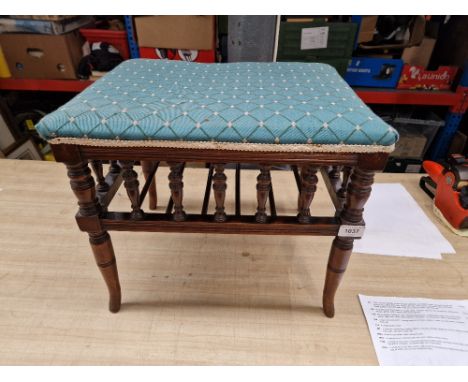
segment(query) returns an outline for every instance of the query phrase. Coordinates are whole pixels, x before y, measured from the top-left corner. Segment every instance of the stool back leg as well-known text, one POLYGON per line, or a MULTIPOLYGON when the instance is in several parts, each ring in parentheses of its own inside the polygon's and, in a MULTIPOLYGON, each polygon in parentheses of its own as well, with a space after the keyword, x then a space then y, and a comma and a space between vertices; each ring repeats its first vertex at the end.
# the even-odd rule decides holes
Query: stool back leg
MULTIPOLYGON (((156 188, 155 175, 152 180, 148 190, 149 198, 149 209, 154 211, 157 207, 157 193, 156 188)), ((149 161, 141 161, 142 169, 142 170, 146 180, 149 176, 152 168, 153 168, 153 162, 149 161)))
POLYGON ((106 183, 105 178, 103 172, 103 162, 100 160, 93 160, 91 161, 90 161, 97 180, 97 191, 100 192, 107 192, 109 189, 109 185, 106 183))
POLYGON ((340 186, 340 178, 342 167, 343 166, 331 166, 328 171, 329 178, 335 192, 337 192, 340 186))
MULTIPOLYGON (((346 270, 353 247, 354 238, 350 237, 346 237, 336 236, 334 240, 330 251, 323 294, 323 307, 325 315, 330 318, 334 316, 334 298, 338 287, 343 275, 346 270)), ((340 221, 342 225, 364 225, 363 212, 364 206, 370 195, 374 176, 374 172, 372 171, 355 168, 351 176, 351 180, 348 186, 345 205, 343 210, 340 215, 340 221)))
POLYGON ((110 237, 108 233, 101 229, 99 218, 101 208, 96 197, 95 183, 87 162, 79 162, 77 163, 66 163, 71 187, 78 200, 79 209, 78 216, 89 218, 89 230, 87 230, 91 246, 98 266, 101 272, 109 291, 109 311, 116 312, 120 309, 121 299, 121 290, 118 275, 117 267, 110 237))
POLYGON ((271 178, 270 171, 271 165, 266 165, 262 164, 260 167, 260 173, 257 177, 257 183, 256 187, 257 191, 257 211, 255 217, 256 223, 266 223, 268 218, 266 212, 266 203, 270 192, 271 184, 271 178))

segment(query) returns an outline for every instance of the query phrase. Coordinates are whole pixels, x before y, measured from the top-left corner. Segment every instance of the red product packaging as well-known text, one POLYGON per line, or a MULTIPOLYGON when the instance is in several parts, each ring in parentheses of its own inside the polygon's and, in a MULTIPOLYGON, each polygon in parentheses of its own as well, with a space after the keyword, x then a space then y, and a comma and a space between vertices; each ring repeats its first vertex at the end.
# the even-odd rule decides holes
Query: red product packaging
POLYGON ((426 70, 421 66, 416 66, 405 64, 403 68, 397 88, 398 89, 413 89, 436 90, 449 90, 451 87, 459 69, 458 67, 450 66, 440 66, 437 70, 431 71, 426 70))
POLYGON ((145 47, 140 47, 140 57, 143 58, 160 59, 164 59, 184 61, 204 63, 214 63, 216 60, 216 50, 200 50, 178 49, 173 49, 145 47))

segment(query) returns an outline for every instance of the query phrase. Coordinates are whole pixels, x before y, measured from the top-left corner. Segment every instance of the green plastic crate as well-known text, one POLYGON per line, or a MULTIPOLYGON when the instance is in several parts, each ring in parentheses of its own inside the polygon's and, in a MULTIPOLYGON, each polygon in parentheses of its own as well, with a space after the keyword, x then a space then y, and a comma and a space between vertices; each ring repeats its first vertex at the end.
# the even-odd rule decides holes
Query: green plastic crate
POLYGON ((357 24, 353 23, 329 23, 321 21, 315 22, 296 23, 290 22, 281 22, 278 47, 277 61, 288 61, 317 62, 326 63, 335 67, 342 76, 346 73, 348 63, 351 58, 354 47, 354 43, 357 30, 357 24), (300 49, 301 41, 301 33, 303 28, 313 28, 316 27, 329 27, 327 48, 302 50, 300 49))

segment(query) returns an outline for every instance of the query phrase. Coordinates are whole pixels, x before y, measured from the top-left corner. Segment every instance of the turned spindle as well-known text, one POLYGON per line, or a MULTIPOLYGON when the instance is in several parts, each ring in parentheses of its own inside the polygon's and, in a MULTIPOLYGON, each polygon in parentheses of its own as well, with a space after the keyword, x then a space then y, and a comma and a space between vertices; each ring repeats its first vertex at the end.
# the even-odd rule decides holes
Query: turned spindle
POLYGON ((216 206, 214 217, 215 222, 226 222, 227 218, 225 211, 225 195, 227 187, 227 183, 226 182, 227 178, 224 172, 224 164, 214 164, 214 169, 215 173, 213 176, 213 188, 216 206))
POLYGON ((270 171, 271 165, 265 165, 261 164, 260 167, 260 173, 257 177, 257 183, 256 187, 257 191, 257 211, 255 217, 256 223, 266 223, 268 218, 266 211, 266 203, 270 192, 271 184, 271 178, 270 171))
POLYGON ((184 164, 183 162, 167 162, 170 167, 170 172, 168 177, 169 181, 169 186, 174 207, 173 218, 174 221, 183 221, 186 219, 186 215, 184 211, 182 202, 183 198, 183 175, 182 175, 184 164))
POLYGON ((122 169, 122 177, 124 181, 124 185, 131 203, 132 212, 131 213, 131 218, 135 220, 144 219, 144 213, 140 206, 140 201, 139 182, 137 178, 137 173, 133 169, 134 161, 121 161, 122 169))
POLYGON ((318 178, 316 174, 317 172, 317 167, 306 165, 302 167, 300 176, 301 186, 299 195, 298 200, 298 214, 297 218, 300 223, 308 223, 310 220, 310 206, 315 194, 317 187, 318 178))

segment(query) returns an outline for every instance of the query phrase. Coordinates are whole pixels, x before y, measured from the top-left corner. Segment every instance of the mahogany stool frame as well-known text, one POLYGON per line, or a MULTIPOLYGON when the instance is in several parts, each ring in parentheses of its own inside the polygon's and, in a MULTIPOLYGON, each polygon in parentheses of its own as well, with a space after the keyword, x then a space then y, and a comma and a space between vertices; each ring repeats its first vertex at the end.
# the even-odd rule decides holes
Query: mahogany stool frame
POLYGON ((322 153, 262 152, 219 150, 181 149, 148 147, 103 147, 67 144, 51 144, 57 162, 66 164, 71 187, 78 200, 79 209, 76 218, 79 229, 88 233, 92 250, 109 292, 109 311, 118 312, 121 305, 121 291, 114 251, 108 231, 185 232, 198 233, 282 235, 318 235, 335 236, 330 250, 323 293, 323 309, 326 316, 333 318, 335 293, 346 269, 352 251, 354 239, 363 235, 363 208, 370 195, 375 171, 383 170, 389 153, 322 153), (298 187, 298 216, 277 216, 271 184, 270 169, 274 165, 291 165, 298 187), (186 162, 199 162, 211 164, 201 214, 186 214, 183 208, 183 170, 186 162), (253 216, 242 215, 240 199, 240 163, 258 164, 260 171, 257 180, 257 213, 253 216), (150 209, 155 209, 157 204, 154 178, 158 165, 163 161, 170 166, 169 183, 171 197, 165 213, 145 213, 141 207, 144 199, 149 192, 150 198, 150 209), (317 170, 321 172, 336 211, 334 217, 318 217, 310 215, 310 206, 316 190, 317 170), (236 211, 234 215, 226 215, 224 208, 225 193, 227 181, 224 169, 226 164, 236 164, 236 211), (130 212, 108 212, 108 205, 123 182, 131 204, 130 212), (133 168, 136 162, 141 162, 146 180, 140 191, 137 175, 133 168), (206 213, 212 186, 216 205, 214 214, 206 213), (109 173, 103 174, 102 161, 110 161, 109 173), (89 167, 89 163, 95 172, 96 184, 89 167), (267 213, 267 200, 270 206, 270 214, 267 213))

